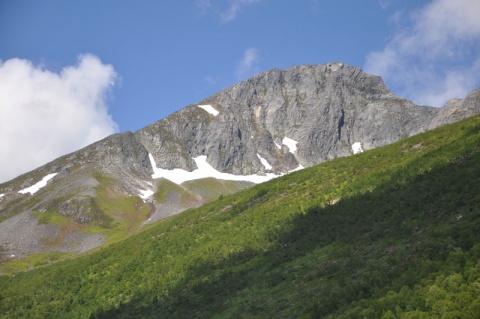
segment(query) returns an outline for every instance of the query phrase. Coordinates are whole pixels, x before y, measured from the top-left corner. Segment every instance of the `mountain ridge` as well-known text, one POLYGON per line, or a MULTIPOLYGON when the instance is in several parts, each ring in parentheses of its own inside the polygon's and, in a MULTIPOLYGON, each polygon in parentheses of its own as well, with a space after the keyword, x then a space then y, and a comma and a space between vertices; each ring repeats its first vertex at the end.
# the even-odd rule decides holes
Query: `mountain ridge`
POLYGON ((213 200, 201 194, 229 194, 253 184, 242 182, 213 184, 205 183, 211 189, 203 190, 182 184, 180 188, 161 181, 162 175, 152 176, 156 170, 172 170, 181 174, 199 169, 194 158, 205 157, 205 169, 231 175, 253 175, 267 179, 283 175, 299 168, 312 166, 336 158, 354 154, 353 145, 360 145, 363 150, 370 150, 454 121, 480 113, 480 89, 475 90, 463 99, 450 101, 443 109, 416 105, 410 101, 395 96, 385 85, 380 77, 365 73, 359 68, 337 62, 328 64, 296 66, 286 70, 273 69, 232 86, 137 131, 114 134, 75 152, 63 156, 39 168, 0 185, 0 244, 8 255, 23 256, 65 246, 67 251, 83 251, 82 243, 63 245, 58 235, 72 227, 74 235, 90 243, 94 235, 99 246, 113 238, 121 238, 142 229, 143 225, 213 200), (50 173, 57 175, 35 194, 19 194, 20 191, 35 184, 50 173), (31 244, 17 240, 24 227, 38 232, 31 244), (46 216, 60 216, 69 220, 58 221, 49 227, 55 229, 45 233, 39 224, 40 220, 57 220, 46 216), (58 247, 44 245, 42 237, 59 240, 58 247), (21 213, 25 224, 9 222, 10 218, 21 213), (132 218, 140 210, 143 221, 132 218), (121 236, 110 229, 121 229, 121 236), (166 196, 165 191, 159 187, 168 187, 166 196))

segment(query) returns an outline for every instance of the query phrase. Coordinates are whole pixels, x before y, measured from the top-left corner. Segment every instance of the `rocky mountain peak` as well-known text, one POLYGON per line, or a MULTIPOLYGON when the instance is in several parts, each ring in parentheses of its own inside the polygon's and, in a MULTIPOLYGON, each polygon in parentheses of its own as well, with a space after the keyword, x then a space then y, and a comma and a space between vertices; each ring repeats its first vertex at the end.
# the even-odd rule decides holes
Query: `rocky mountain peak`
POLYGON ((393 142, 407 136, 421 132, 427 129, 431 120, 438 112, 437 108, 416 106, 411 102, 397 97, 387 89, 380 77, 368 74, 359 68, 336 62, 328 64, 295 66, 287 70, 273 69, 224 90, 198 103, 198 105, 210 105, 219 114, 213 115, 194 104, 136 133, 139 139, 154 156, 158 164, 163 168, 192 170, 196 167, 191 157, 206 155, 209 163, 217 170, 241 175, 271 172, 283 174, 300 166, 311 166, 333 158, 354 154, 351 145, 361 142, 366 150, 393 142), (293 151, 283 143, 284 139, 295 141, 297 148, 293 151), (262 164, 261 157, 269 164, 262 164))
POLYGON ((339 157, 351 155, 391 143, 415 134, 480 113, 480 89, 475 90, 463 99, 452 100, 442 108, 419 106, 392 93, 380 77, 363 72, 360 68, 337 62, 327 64, 294 66, 286 70, 272 69, 221 91, 195 104, 189 105, 171 115, 133 133, 127 132, 113 135, 0 185, 0 248, 15 256, 44 251, 84 251, 102 244, 108 234, 131 234, 142 225, 163 218, 237 190, 293 171, 339 157), (79 231, 92 224, 110 230, 99 233, 79 231), (68 219, 58 223, 53 215, 68 219))
POLYGON ((205 155, 207 164, 219 172, 240 175, 280 175, 302 167, 307 167, 338 157, 352 155, 360 149, 367 150, 394 142, 400 139, 476 114, 480 113, 480 89, 475 90, 464 99, 452 100, 442 108, 418 106, 408 100, 397 97, 385 85, 380 77, 363 72, 360 68, 337 62, 327 64, 294 66, 286 70, 272 69, 221 91, 195 104, 190 105, 134 133, 128 132, 113 135, 78 151, 60 158, 24 176, 19 177, 8 189, 14 191, 27 186, 48 173, 57 173, 56 180, 80 170, 100 171, 124 181, 126 194, 152 182, 152 175, 155 169, 194 171, 198 168, 195 159, 205 155))

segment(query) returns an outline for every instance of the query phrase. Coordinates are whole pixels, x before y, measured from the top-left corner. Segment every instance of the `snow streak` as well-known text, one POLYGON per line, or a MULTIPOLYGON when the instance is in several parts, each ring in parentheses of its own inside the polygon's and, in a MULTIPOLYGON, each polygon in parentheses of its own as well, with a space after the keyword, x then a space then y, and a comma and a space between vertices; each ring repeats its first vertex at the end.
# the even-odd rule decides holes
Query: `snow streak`
POLYGON ((48 181, 54 177, 58 173, 54 173, 46 175, 41 181, 40 181, 33 185, 29 187, 19 191, 18 193, 24 194, 29 193, 32 195, 42 188, 46 186, 48 181))

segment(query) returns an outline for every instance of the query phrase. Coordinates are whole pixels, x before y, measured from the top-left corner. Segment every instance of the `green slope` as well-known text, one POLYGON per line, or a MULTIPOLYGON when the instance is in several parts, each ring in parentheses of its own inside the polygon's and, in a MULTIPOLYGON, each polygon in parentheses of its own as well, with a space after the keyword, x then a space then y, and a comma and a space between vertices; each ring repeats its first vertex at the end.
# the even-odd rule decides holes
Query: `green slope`
POLYGON ((88 255, 15 275, 0 277, 0 315, 6 318, 333 318, 474 318, 480 311, 480 116, 352 157, 339 159, 268 182, 162 221, 139 234, 88 255))

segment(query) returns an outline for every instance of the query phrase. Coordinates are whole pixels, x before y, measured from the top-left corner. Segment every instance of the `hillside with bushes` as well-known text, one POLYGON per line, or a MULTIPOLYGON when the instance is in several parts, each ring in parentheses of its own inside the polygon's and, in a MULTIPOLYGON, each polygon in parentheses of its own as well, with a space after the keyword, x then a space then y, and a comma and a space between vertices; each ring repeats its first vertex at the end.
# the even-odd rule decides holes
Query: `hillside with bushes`
POLYGON ((405 139, 393 144, 352 156, 333 160, 256 186, 153 224, 141 233, 79 257, 0 277, 0 316, 4 318, 476 318, 480 312, 480 141, 480 115, 469 119, 405 139))

